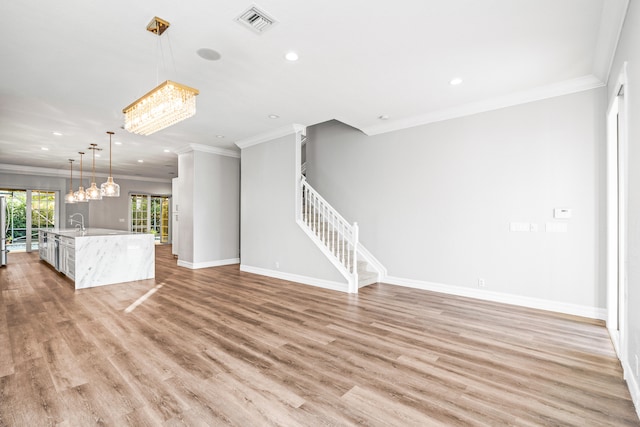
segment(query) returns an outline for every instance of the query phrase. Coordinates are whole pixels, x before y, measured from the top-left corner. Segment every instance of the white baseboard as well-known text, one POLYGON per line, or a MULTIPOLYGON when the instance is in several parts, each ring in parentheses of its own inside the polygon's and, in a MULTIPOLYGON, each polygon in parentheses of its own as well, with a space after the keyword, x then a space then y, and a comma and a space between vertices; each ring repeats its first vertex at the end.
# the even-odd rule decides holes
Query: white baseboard
POLYGON ((449 294, 514 305, 556 312, 584 317, 601 320, 606 320, 606 309, 547 300, 484 290, 461 287, 431 282, 421 281, 390 276, 386 276, 383 280, 384 283, 449 294))
POLYGON ((631 367, 626 360, 623 364, 624 377, 627 383, 628 388, 630 392, 631 397, 638 416, 640 419, 640 389, 637 381, 634 375, 631 367))
POLYGON ((240 264, 240 271, 256 274, 299 283, 342 292, 348 292, 348 284, 321 279, 284 272, 277 270, 272 270, 240 264))
POLYGON ((209 261, 205 262, 193 263, 181 260, 178 260, 177 263, 178 266, 187 268, 192 269, 199 269, 204 268, 215 267, 240 263, 240 258, 232 258, 234 259, 219 260, 209 261))

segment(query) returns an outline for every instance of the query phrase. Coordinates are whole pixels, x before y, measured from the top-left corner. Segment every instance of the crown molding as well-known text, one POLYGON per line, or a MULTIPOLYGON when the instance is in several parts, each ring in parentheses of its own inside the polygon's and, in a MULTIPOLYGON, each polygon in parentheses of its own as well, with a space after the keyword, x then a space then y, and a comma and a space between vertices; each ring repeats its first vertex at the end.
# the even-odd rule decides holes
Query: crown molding
POLYGON ((240 153, 233 150, 216 147, 209 146, 200 144, 189 144, 185 146, 175 150, 174 149, 174 153, 179 155, 188 153, 194 151, 204 152, 214 154, 225 156, 229 157, 240 158, 240 153))
POLYGON ((279 128, 246 138, 235 142, 235 143, 240 149, 244 149, 256 145, 288 135, 306 131, 306 126, 298 124, 293 124, 279 128))
POLYGON ((605 82, 593 75, 588 75, 579 78, 573 79, 507 95, 467 104, 422 115, 415 116, 366 127, 359 127, 364 133, 370 136, 404 129, 471 115, 531 102, 579 92, 605 86, 605 82))
POLYGON ((5 173, 25 175, 48 176, 54 176, 64 178, 69 174, 68 170, 57 169, 28 166, 21 165, 5 164, 0 164, 0 173, 5 173))
MULTIPOLYGON (((69 171, 66 169, 57 169, 28 166, 7 164, 0 164, 0 173, 4 173, 24 175, 42 176, 57 177, 66 179, 69 178, 69 171)), ((119 175, 114 179, 119 180, 131 180, 151 182, 171 182, 171 178, 158 178, 137 176, 119 175)), ((96 173, 95 177, 108 178, 108 174, 96 173)))
POLYGON ((615 1, 604 1, 597 41, 596 43, 593 66, 593 71, 594 75, 604 82, 608 83, 612 66, 626 16, 629 4, 629 0, 619 0, 615 1))

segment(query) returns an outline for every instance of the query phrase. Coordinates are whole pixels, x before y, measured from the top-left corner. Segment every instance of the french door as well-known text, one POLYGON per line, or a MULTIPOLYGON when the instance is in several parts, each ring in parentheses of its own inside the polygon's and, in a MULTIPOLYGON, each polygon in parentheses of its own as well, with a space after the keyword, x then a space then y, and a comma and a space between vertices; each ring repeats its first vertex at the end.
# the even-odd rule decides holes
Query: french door
POLYGON ((7 249, 14 252, 23 251, 29 252, 38 250, 38 233, 40 229, 54 228, 56 224, 57 196, 57 191, 49 191, 18 189, 0 189, 0 195, 7 197, 7 228, 6 232, 7 244, 7 249))
POLYGON ((157 196, 146 194, 130 194, 130 211, 131 215, 130 230, 135 233, 153 233, 157 243, 170 243, 170 234, 169 223, 170 217, 169 206, 169 197, 165 196, 157 196))

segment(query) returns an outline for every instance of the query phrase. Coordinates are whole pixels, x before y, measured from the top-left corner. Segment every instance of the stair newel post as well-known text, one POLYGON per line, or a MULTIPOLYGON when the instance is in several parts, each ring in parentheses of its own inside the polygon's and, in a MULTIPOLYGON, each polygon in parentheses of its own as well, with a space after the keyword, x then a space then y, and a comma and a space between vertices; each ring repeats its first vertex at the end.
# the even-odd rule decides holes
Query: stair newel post
POLYGON ((353 222, 353 250, 352 263, 353 275, 353 287, 351 292, 357 293, 358 289, 358 282, 357 259, 357 253, 359 234, 359 227, 357 222, 353 222))

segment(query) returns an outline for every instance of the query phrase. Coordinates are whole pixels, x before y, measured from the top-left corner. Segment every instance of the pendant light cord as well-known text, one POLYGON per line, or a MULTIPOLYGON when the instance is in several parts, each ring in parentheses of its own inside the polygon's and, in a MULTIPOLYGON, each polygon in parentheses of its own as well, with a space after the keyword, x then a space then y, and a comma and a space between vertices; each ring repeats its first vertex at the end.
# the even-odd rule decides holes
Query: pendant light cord
POLYGON ((86 153, 82 152, 79 152, 80 156, 81 156, 80 161, 81 168, 80 177, 80 187, 84 186, 82 184, 83 175, 82 171, 83 167, 83 155, 86 153))
POLYGON ((110 151, 109 168, 109 176, 112 177, 112 135, 115 133, 111 131, 108 131, 110 142, 110 148, 109 153, 110 151))
POLYGON ((96 147, 94 143, 91 148, 93 153, 92 154, 92 183, 95 183, 95 153, 96 147))

